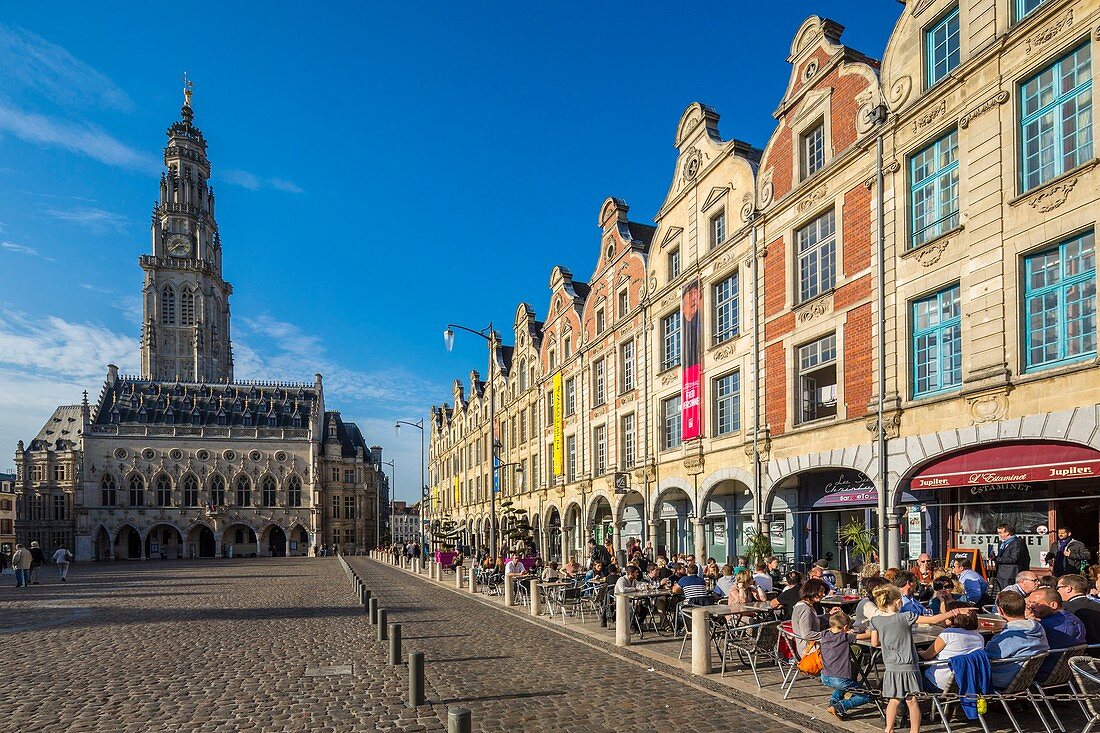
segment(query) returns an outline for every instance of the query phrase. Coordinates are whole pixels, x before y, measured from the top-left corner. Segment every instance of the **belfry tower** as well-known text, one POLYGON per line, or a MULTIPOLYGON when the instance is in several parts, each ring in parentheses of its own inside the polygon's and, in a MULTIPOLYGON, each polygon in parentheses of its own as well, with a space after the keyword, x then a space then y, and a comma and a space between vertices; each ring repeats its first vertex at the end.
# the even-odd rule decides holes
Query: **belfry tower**
POLYGON ((222 278, 222 251, 215 216, 215 196, 208 183, 211 171, 202 132, 193 124, 192 83, 184 76, 184 100, 180 119, 167 130, 168 142, 164 150, 165 172, 161 175, 159 197, 152 214, 151 233, 152 253, 138 258, 144 273, 141 360, 143 376, 160 381, 221 382, 233 380, 233 364, 230 334, 229 298, 233 287, 222 278))

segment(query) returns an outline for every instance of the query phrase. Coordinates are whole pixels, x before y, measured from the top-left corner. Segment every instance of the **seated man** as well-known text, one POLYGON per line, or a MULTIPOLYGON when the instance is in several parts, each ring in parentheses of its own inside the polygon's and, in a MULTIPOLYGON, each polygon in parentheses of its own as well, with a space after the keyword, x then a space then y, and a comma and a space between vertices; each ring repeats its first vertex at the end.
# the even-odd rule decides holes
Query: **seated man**
POLYGON ((930 611, 921 604, 914 596, 917 586, 917 581, 915 576, 908 571, 901 570, 896 574, 893 583, 901 590, 902 598, 901 612, 912 612, 919 616, 930 615, 930 611))
POLYGON ((1019 572, 1015 577, 1015 583, 1003 589, 1016 592, 1025 598, 1033 591, 1039 587, 1039 578, 1034 572, 1028 570, 1019 572))
MULTIPOLYGON (((1086 644, 1086 634, 1084 624, 1073 614, 1063 609, 1059 592, 1052 588, 1039 588, 1028 596, 1026 605, 1028 617, 1039 622, 1046 633, 1047 640, 1051 650, 1061 649, 1086 644)), ((1058 662, 1058 655, 1051 655, 1044 661, 1036 678, 1040 682, 1046 679, 1058 662)))
POLYGON ((720 597, 726 597, 734 582, 735 577, 732 566, 728 564, 724 564, 721 568, 721 574, 715 583, 714 594, 720 597))
POLYGON ((1085 629, 1087 644, 1100 644, 1100 604, 1089 597, 1088 592, 1090 588, 1089 580, 1085 576, 1077 574, 1065 574, 1058 578, 1056 589, 1062 599, 1064 609, 1077 617, 1082 623, 1085 629))
POLYGON ((677 595, 682 595, 686 603, 697 605, 706 605, 708 600, 713 601, 707 588, 704 579, 698 575, 697 565, 691 564, 685 568, 685 574, 677 579, 672 587, 672 592, 677 595))
POLYGON ((968 557, 960 557, 953 560, 952 565, 952 571, 964 588, 964 597, 960 600, 964 600, 974 605, 978 605, 987 592, 988 585, 984 578, 972 568, 972 560, 968 557))
MULTIPOLYGON (((1000 592, 996 599, 997 608, 1006 622, 1005 628, 990 639, 985 648, 991 660, 1011 659, 1029 657, 1049 650, 1046 635, 1041 625, 1033 620, 1025 618, 1025 600, 1023 596, 1013 591, 1008 590, 1000 592)), ((1008 687, 1019 671, 1020 665, 1014 663, 992 664, 992 683, 995 689, 1002 690, 1008 687)))
POLYGON ((773 591, 773 584, 771 576, 768 571, 768 565, 763 562, 758 562, 755 567, 755 572, 753 576, 753 580, 756 586, 766 593, 773 591))
POLYGON ((825 560, 819 560, 812 565, 809 570, 807 579, 816 579, 824 581, 829 589, 830 593, 835 592, 836 588, 834 581, 833 583, 834 574, 826 572, 829 563, 825 560))

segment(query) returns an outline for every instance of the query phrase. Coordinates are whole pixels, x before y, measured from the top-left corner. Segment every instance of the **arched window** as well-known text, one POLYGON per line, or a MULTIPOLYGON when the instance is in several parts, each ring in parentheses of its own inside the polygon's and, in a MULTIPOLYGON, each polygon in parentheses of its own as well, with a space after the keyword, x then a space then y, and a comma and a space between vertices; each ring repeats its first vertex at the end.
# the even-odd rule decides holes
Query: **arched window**
POLYGON ((117 505, 117 488, 115 480, 110 474, 103 476, 101 483, 101 506, 110 507, 117 505))
POLYGON ((162 325, 175 325, 176 321, 175 316, 176 307, 175 298, 175 292, 171 285, 166 284, 162 291, 161 303, 162 325))
POLYGON ((210 501, 213 506, 221 506, 226 504, 226 487, 225 480, 222 476, 215 474, 210 481, 210 501))
POLYGON ((156 497, 157 505, 163 507, 172 505, 172 488, 170 479, 164 474, 160 474, 157 478, 155 484, 156 497))
POLYGON ((143 478, 139 475, 135 474, 130 477, 128 484, 129 490, 129 505, 133 507, 139 507, 144 506, 144 494, 145 486, 143 478))
POLYGON ((241 475, 236 482, 236 505, 243 507, 251 506, 251 481, 247 476, 241 475))
POLYGON ((299 476, 292 476, 288 483, 288 504, 292 507, 302 507, 302 485, 299 476))
POLYGON ((262 495, 261 497, 263 506, 268 507, 276 506, 276 484, 275 479, 271 476, 265 476, 261 483, 262 495))
POLYGON ((211 317, 209 318, 211 331, 212 336, 217 337, 219 332, 220 308, 218 299, 215 297, 213 301, 211 317))
POLYGON ((180 315, 180 323, 184 326, 193 326, 195 323, 195 294, 193 289, 189 285, 183 289, 181 294, 180 315))
POLYGON ((183 482, 183 502, 185 506, 194 507, 199 505, 199 501, 198 480, 192 475, 187 475, 183 482))

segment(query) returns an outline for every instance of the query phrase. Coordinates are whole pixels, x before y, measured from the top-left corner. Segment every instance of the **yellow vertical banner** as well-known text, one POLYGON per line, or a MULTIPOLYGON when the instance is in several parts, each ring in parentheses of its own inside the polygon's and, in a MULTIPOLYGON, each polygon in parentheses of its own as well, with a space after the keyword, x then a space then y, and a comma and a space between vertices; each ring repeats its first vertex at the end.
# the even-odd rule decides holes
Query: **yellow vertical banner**
POLYGON ((563 475, 565 471, 564 464, 564 433, 563 410, 564 403, 562 374, 558 371, 553 378, 553 472, 555 476, 563 475))
POLYGON ((453 507, 458 507, 460 504, 460 480, 457 474, 454 478, 453 507))

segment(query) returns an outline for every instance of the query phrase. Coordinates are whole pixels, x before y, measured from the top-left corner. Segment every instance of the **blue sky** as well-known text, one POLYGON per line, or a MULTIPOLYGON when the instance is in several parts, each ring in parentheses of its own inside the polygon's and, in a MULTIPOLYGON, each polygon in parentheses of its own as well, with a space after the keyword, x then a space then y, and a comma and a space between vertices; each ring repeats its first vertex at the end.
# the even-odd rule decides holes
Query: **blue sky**
POLYGON ((521 299, 545 314, 550 268, 560 263, 587 278, 598 251, 597 211, 609 194, 626 199, 634 220, 649 222, 667 191, 675 158, 673 137, 681 112, 695 100, 721 112, 720 133, 763 147, 773 127, 772 112, 786 88, 790 40, 806 16, 816 13, 845 25, 844 43, 878 58, 902 6, 893 0, 715 3, 693 8, 665 3, 227 3, 181 6, 169 3, 6 2, 0 30, 0 450, 0 469, 10 466, 16 440, 32 438, 56 404, 79 402, 82 389, 98 394, 108 361, 137 370, 141 274, 136 258, 149 250, 149 224, 167 126, 179 116, 182 71, 195 80, 195 119, 209 141, 226 278, 233 283, 232 323, 238 378, 310 380, 316 370, 325 374, 327 403, 357 423, 397 461, 397 498, 418 496, 419 448, 413 430, 394 437, 393 420, 422 418, 430 406, 449 399, 451 380, 485 366, 483 341, 459 336, 452 354, 443 351, 441 332, 448 320, 476 327, 509 324, 521 299))

